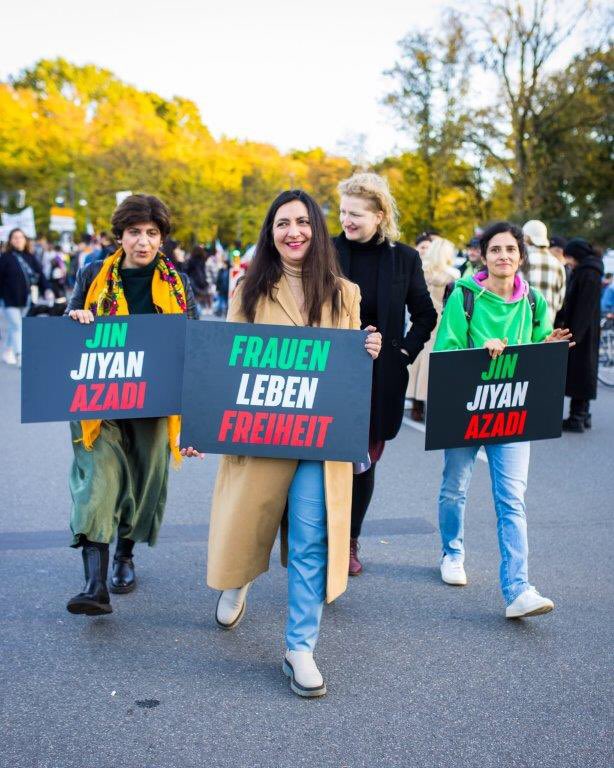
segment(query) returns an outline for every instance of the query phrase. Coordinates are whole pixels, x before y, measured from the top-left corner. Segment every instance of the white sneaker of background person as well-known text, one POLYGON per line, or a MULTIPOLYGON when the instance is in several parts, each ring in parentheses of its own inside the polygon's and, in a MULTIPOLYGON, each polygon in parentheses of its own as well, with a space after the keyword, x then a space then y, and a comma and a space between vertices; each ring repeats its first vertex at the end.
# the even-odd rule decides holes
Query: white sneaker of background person
POLYGON ((465 586, 467 583, 467 578, 462 559, 450 557, 449 555, 443 555, 440 565, 441 579, 447 584, 455 586, 465 586))
POLYGON ((520 594, 506 609, 506 618, 518 618, 534 616, 548 613, 554 609, 554 604, 552 600, 543 596, 532 586, 520 594))
POLYGON ((3 362, 9 365, 17 365, 17 358, 13 349, 8 348, 4 350, 2 354, 2 358, 3 362))

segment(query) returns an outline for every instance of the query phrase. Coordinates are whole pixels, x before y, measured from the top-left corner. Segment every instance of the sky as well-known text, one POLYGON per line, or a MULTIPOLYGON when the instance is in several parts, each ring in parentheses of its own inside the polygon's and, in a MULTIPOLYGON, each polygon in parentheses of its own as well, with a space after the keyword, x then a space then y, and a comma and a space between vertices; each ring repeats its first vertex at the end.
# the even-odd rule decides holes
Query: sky
POLYGON ((393 84, 381 73, 395 63, 398 41, 409 31, 436 24, 443 0, 353 0, 311 0, 307 3, 277 0, 179 0, 172 2, 133 0, 18 0, 5 15, 0 53, 0 80, 43 58, 63 57, 77 64, 92 63, 111 70, 119 79, 169 98, 177 94, 198 104, 204 122, 216 137, 226 136, 274 144, 283 151, 320 146, 330 152, 338 152, 364 133, 367 157, 374 160, 407 146, 408 139, 394 126, 393 114, 380 103, 393 84))

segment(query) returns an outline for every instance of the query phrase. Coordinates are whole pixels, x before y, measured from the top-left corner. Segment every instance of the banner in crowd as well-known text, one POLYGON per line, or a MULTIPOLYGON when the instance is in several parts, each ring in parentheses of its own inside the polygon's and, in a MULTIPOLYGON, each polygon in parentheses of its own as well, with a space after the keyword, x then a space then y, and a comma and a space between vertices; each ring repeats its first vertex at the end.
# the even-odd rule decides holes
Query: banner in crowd
POLYGON ((28 238, 36 238, 35 216, 33 208, 30 206, 22 209, 19 213, 11 214, 3 212, 0 216, 1 221, 0 232, 0 241, 7 242, 10 231, 16 228, 21 229, 28 238))
POLYGON ((89 324, 81 324, 68 318, 24 318, 23 325, 22 394, 21 422, 61 421, 91 419, 137 418, 164 416, 180 413, 186 319, 184 315, 136 315, 110 318, 99 318, 89 324))
POLYGON ((426 427, 426 450, 544 439, 561 437, 561 430, 568 347, 566 342, 510 346, 497 359, 492 359, 486 349, 473 349, 431 353, 429 363, 429 378, 426 427))
POLYGON ((351 461, 364 461, 367 456, 371 391, 372 361, 364 348, 365 332, 355 331, 234 323, 187 323, 186 357, 182 406, 182 446, 193 446, 203 452, 281 458, 351 461))

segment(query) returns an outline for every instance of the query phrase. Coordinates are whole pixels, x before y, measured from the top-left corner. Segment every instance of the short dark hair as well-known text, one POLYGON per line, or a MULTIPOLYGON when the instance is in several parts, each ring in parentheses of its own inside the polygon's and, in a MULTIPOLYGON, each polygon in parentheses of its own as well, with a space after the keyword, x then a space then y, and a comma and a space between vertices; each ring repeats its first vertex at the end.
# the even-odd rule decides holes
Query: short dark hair
POLYGON ((520 261, 521 266, 527 258, 527 250, 522 230, 518 225, 505 221, 500 221, 492 224, 485 230, 479 240, 480 254, 485 259, 489 243, 496 235, 504 233, 509 233, 514 237, 517 242, 521 258, 520 261))
POLYGON ((166 238, 170 232, 170 211, 162 201, 153 195, 135 194, 126 198, 114 211, 111 222, 113 235, 120 240, 126 228, 137 224, 151 221, 155 223, 160 231, 162 238, 166 238))

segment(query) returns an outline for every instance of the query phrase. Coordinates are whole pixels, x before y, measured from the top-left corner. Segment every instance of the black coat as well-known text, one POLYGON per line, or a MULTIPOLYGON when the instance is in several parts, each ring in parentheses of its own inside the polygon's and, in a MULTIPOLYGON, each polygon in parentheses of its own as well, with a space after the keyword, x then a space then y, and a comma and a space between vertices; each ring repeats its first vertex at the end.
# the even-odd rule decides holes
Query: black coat
MULTIPOLYGON (((85 302, 88 291, 93 281, 102 268, 104 263, 103 261, 96 260, 81 268, 77 273, 75 286, 66 310, 65 315, 72 310, 85 308, 85 302)), ((186 313, 188 318, 197 320, 198 314, 194 296, 189 278, 185 273, 179 272, 185 292, 187 309, 186 313)))
POLYGON ((566 396, 584 400, 595 399, 597 394, 598 351, 599 347, 601 282, 604 269, 602 260, 597 257, 587 257, 573 270, 563 310, 564 314, 564 325, 570 329, 576 342, 576 346, 571 348, 569 352, 566 387, 566 396))
MULTIPOLYGON (((378 329, 383 335, 382 351, 374 364, 371 428, 373 440, 389 440, 395 437, 401 427, 408 379, 408 365, 413 362, 428 340, 437 322, 437 315, 424 279, 420 256, 414 249, 401 243, 388 246, 379 260, 377 304, 378 329), (404 335, 405 317, 405 307, 409 312, 412 321, 408 333, 404 335), (406 350, 407 356, 400 350, 406 350)), ((344 275, 349 277, 351 256, 350 245, 344 234, 332 239, 338 251, 340 265, 344 275)))
MULTIPOLYGON (((8 307, 17 307, 22 308, 27 305, 30 294, 30 285, 18 260, 16 252, 12 250, 4 253, 0 256, 0 299, 8 307)), ((18 253, 28 265, 36 277, 39 290, 43 292, 50 289, 50 285, 44 276, 41 266, 33 255, 27 252, 18 253)))

